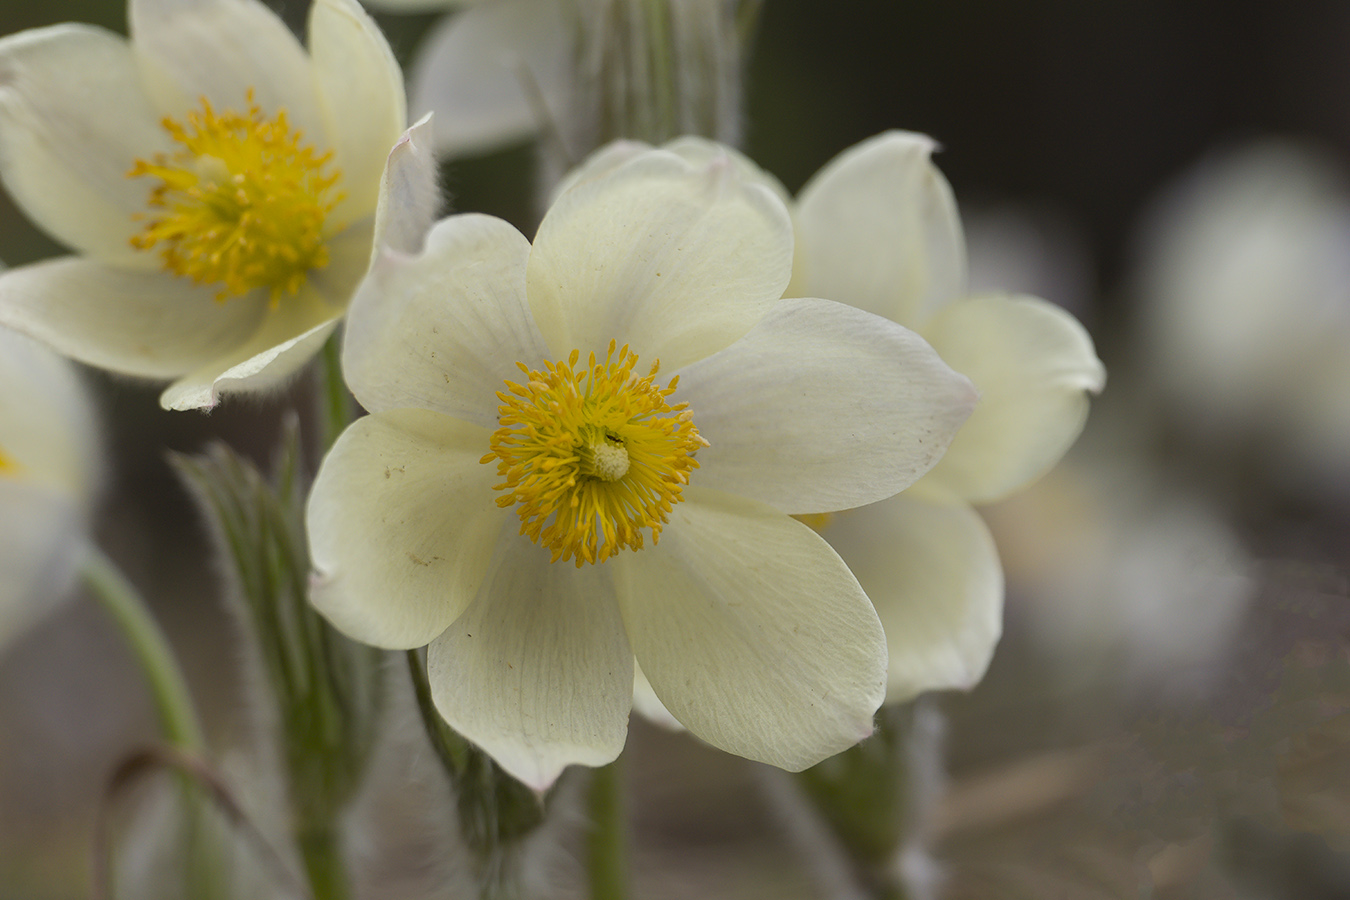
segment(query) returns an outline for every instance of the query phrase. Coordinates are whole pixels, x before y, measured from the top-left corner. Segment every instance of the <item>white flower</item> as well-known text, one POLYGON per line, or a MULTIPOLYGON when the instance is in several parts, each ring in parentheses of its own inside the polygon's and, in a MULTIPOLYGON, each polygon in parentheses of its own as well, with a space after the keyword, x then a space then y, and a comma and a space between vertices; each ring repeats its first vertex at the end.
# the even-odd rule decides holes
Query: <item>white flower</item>
POLYGON ((93 410, 72 365, 26 337, 0 327, 0 574, 0 647, 42 616, 69 592, 76 573, 97 482, 97 431, 93 410))
MULTIPOLYGON (((983 521, 970 505, 996 501, 1027 485, 1051 467, 1080 433, 1089 407, 1085 392, 1101 390, 1105 373, 1087 334, 1073 317, 1047 302, 1026 296, 965 295, 966 260, 962 229, 949 185, 930 160, 933 140, 913 133, 887 132, 846 150, 810 179, 793 206, 797 248, 788 296, 820 296, 846 302, 915 330, 957 371, 969 377, 980 392, 979 404, 934 469, 902 494, 833 518, 812 520, 853 571, 876 606, 887 635, 890 659, 887 703, 906 700, 925 690, 972 686, 982 677, 1001 631, 1003 577, 996 547, 983 521)), ((561 191, 592 178, 641 151, 639 144, 619 143, 597 153, 563 183, 561 191)), ((702 139, 684 138, 666 147, 691 162, 733 152, 702 139)), ((791 204, 783 186, 745 157, 734 156, 743 178, 766 185, 791 204)))
POLYGON ((321 467, 308 507, 315 604, 342 632, 390 649, 427 644, 434 701, 449 723, 528 784, 544 788, 568 763, 604 764, 621 752, 632 702, 635 656, 659 699, 688 730, 721 749, 795 770, 810 765, 868 735, 884 690, 886 645, 866 595, 827 542, 790 516, 857 506, 894 494, 932 467, 975 400, 971 388, 910 331, 847 306, 823 300, 779 300, 791 274, 792 234, 787 212, 768 190, 739 182, 725 157, 697 166, 661 150, 643 153, 562 195, 545 216, 533 245, 506 222, 477 214, 444 218, 424 239, 398 225, 399 189, 430 163, 415 129, 390 157, 385 245, 352 305, 344 349, 344 370, 356 398, 372 413, 344 432, 321 467))
POLYGON ((1342 493, 1350 488, 1350 269, 1350 198, 1343 171, 1308 147, 1268 141, 1208 160, 1164 193, 1146 224, 1136 289, 1142 308, 1141 369, 1173 406, 1185 429, 1227 449, 1238 441, 1258 440, 1279 455, 1281 477, 1317 491, 1338 484, 1342 493))
POLYGON ((0 176, 12 197, 38 225, 79 254, 9 271, 0 278, 0 322, 40 338, 68 356, 114 372, 155 379, 176 379, 160 398, 167 409, 211 407, 223 392, 265 390, 297 371, 334 329, 371 256, 372 221, 384 158, 406 124, 401 75, 383 38, 354 0, 316 0, 310 13, 308 54, 279 19, 257 0, 130 0, 131 41, 98 28, 70 23, 23 32, 0 39, 0 176))

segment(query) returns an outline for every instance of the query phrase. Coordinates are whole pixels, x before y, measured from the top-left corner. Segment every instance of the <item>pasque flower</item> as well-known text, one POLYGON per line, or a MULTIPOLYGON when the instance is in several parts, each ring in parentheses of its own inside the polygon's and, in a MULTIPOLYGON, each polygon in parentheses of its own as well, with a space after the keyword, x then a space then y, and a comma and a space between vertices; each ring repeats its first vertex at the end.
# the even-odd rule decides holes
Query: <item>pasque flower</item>
POLYGON ((792 233, 787 211, 769 190, 739 180, 725 156, 695 165, 664 151, 646 151, 560 195, 531 243, 506 222, 472 213, 445 218, 427 234, 402 222, 403 186, 425 182, 426 138, 415 129, 390 157, 379 253, 351 308, 343 353, 344 372, 357 399, 372 413, 346 430, 320 467, 306 517, 316 572, 310 599, 341 631, 389 649, 428 645, 434 702, 450 724, 526 783, 544 788, 570 763, 600 765, 615 758, 624 744, 637 662, 670 713, 694 734, 725 750, 794 770, 810 765, 868 735, 885 684, 885 643, 875 611, 843 562, 819 535, 791 517, 867 504, 902 489, 932 467, 973 405, 975 393, 912 331, 828 299, 781 299, 791 273, 792 233))
POLYGON ((0 327, 0 574, 0 647, 41 616, 70 591, 77 570, 97 481, 97 428, 92 407, 72 365, 26 337, 0 327))
MULTIPOLYGON (((982 677, 1001 631, 1003 576, 994 541, 973 505, 1000 500, 1035 480, 1053 465, 1081 432, 1088 409, 1087 393, 1102 389, 1105 373, 1087 333, 1071 315, 1039 298, 999 295, 966 296, 964 235, 950 186, 930 160, 935 142, 919 133, 885 132, 843 152, 809 180, 794 203, 777 180, 734 151, 694 137, 677 140, 665 148, 692 162, 732 154, 742 179, 768 187, 791 206, 795 230, 794 272, 787 296, 820 296, 847 303, 913 329, 980 391, 979 403, 935 468, 903 493, 839 516, 810 518, 853 571, 875 605, 886 632, 890 657, 887 702, 904 701, 925 690, 972 686, 982 677)), ((595 176, 644 151, 641 145, 624 142, 598 152, 563 183, 561 191, 595 176)))
POLYGON ((370 259, 373 215, 384 158, 406 124, 401 74, 382 36, 354 0, 316 0, 310 13, 308 54, 276 16, 256 0, 130 0, 130 41, 99 28, 65 23, 0 39, 0 179, 33 221, 78 254, 12 270, 0 277, 0 322, 37 337, 71 357, 118 373, 173 381, 160 398, 165 408, 211 408, 223 392, 264 390, 297 371, 333 330, 370 259))

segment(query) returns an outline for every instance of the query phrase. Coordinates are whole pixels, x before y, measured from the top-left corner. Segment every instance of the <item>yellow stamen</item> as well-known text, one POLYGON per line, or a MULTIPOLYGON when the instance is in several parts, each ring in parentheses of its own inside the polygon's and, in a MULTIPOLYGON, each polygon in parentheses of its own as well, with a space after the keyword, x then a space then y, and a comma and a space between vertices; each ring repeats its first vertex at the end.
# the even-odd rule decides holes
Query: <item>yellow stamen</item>
POLYGON ((578 369, 579 351, 573 350, 567 362, 545 362, 541 371, 516 363, 526 377, 524 385, 506 381, 507 390, 498 393, 500 427, 490 438, 491 451, 480 462, 497 462, 498 474, 505 480, 494 489, 507 492, 496 500, 501 508, 517 504, 522 535, 551 550, 553 562, 575 558, 577 564, 602 562, 624 548, 641 549, 647 527, 655 544, 674 504, 680 501, 691 470, 699 466, 693 454, 707 443, 696 430, 686 403, 666 403, 677 387, 678 375, 664 389, 653 383, 660 364, 658 360, 644 378, 632 374, 638 358, 625 344, 615 359, 615 341, 611 341, 607 358, 601 364, 592 352, 587 368, 578 369))
POLYGON ((10 457, 5 454, 2 448, 0 448, 0 476, 5 476, 13 474, 18 468, 17 463, 13 461, 10 457))
POLYGON ((183 149, 168 156, 158 153, 151 162, 137 158, 127 177, 153 176, 161 180, 150 192, 148 206, 157 211, 139 215, 148 220, 144 231, 131 239, 132 246, 146 251, 159 244, 165 270, 202 284, 219 285, 218 302, 266 286, 274 308, 283 294, 295 295, 311 270, 324 267, 329 261, 325 230, 326 220, 342 196, 333 190, 341 172, 323 173, 332 153, 317 154, 312 146, 302 144, 302 132, 292 129, 284 109, 267 119, 248 91, 246 115, 228 109, 218 113, 203 96, 200 110, 188 113, 185 126, 167 116, 161 124, 183 149))

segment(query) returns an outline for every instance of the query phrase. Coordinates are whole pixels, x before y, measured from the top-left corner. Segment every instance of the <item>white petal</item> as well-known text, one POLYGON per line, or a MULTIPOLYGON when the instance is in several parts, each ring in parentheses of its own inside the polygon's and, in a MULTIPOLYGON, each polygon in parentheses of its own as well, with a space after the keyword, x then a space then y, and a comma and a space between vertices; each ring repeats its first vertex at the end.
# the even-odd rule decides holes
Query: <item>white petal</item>
POLYGON ((938 306, 964 293, 965 251, 959 218, 949 185, 929 159, 935 143, 924 135, 895 131, 883 133, 846 150, 821 169, 800 192, 797 210, 799 273, 789 291, 796 296, 819 296, 857 306, 913 328, 938 306))
POLYGON ((515 530, 514 521, 495 505, 495 470, 479 463, 489 435, 478 427, 428 411, 408 409, 375 414, 357 420, 341 435, 321 465, 308 501, 307 524, 314 573, 309 600, 337 629, 357 640, 382 647, 407 649, 429 643, 468 607, 488 569, 493 547, 503 529, 515 530))
POLYGON ((156 92, 164 112, 177 118, 198 107, 204 96, 215 109, 244 110, 249 90, 264 113, 271 116, 284 109, 292 126, 302 131, 307 141, 323 151, 324 130, 308 56, 285 24, 258 0, 129 0, 128 18, 133 44, 144 59, 146 83, 154 87, 167 81, 174 89, 156 92))
MULTIPOLYGON (((0 327, 0 452, 14 468, 9 477, 46 486, 66 495, 77 507, 88 507, 97 477, 99 451, 97 415, 73 364, 23 335, 0 327)), ((7 477, 0 471, 0 483, 7 477)))
POLYGON ((409 254, 419 253, 440 205, 436 164, 429 148, 430 116, 424 116, 403 134, 389 152, 380 183, 374 230, 375 246, 409 254))
POLYGON ((916 490, 833 517, 823 534, 856 576, 873 603, 885 629, 889 655, 887 703, 904 702, 927 690, 973 687, 983 675, 1000 636, 1003 599, 1003 576, 996 547, 981 517, 965 503, 916 490))
POLYGON ((725 751, 798 771, 850 746, 872 732, 872 716, 885 694, 885 638, 870 602, 838 556, 811 529, 764 505, 718 492, 691 488, 674 510, 658 545, 611 559, 628 636, 640 665, 668 710, 695 735, 725 751))
POLYGON ((391 13, 425 13, 488 2, 492 0, 365 0, 365 5, 377 11, 391 13))
POLYGON ((694 424, 710 445, 697 453, 700 467, 692 476, 694 483, 750 497, 792 514, 832 511, 874 502, 904 489, 933 466, 975 404, 976 395, 966 378, 952 371, 919 336, 892 322, 845 305, 822 300, 783 299, 748 335, 723 351, 682 371, 674 400, 690 403, 694 424))
POLYGON ((169 139, 142 88, 133 55, 124 39, 104 30, 82 25, 61 25, 18 33, 0 41, 0 173, 10 194, 38 226, 69 247, 128 267, 159 268, 158 255, 132 249, 129 238, 143 230, 144 223, 133 220, 133 214, 145 208, 150 188, 145 180, 126 177, 135 160, 169 149, 169 139))
POLYGON ((741 183, 727 158, 699 169, 664 151, 649 151, 562 194, 543 219, 529 260, 529 305, 551 351, 562 359, 573 349, 603 353, 611 339, 627 345, 647 363, 659 359, 668 372, 722 349, 746 333, 781 295, 791 271, 792 231, 786 209, 765 187, 741 183))
POLYGON ((530 245, 508 222, 478 214, 466 214, 443 219, 427 238, 425 253, 414 258, 390 253, 377 261, 350 308, 343 352, 343 372, 357 399, 371 411, 410 406, 429 408, 492 428, 497 427, 497 392, 505 390, 504 380, 521 381, 516 360, 536 368, 547 355, 543 342, 533 324, 525 300, 525 267, 530 245))
POLYGON ((262 393, 279 389, 317 353, 338 325, 340 317, 328 318, 297 333, 296 329, 312 321, 313 315, 291 314, 281 311, 270 313, 259 332, 245 344, 222 357, 213 360, 174 382, 160 396, 162 408, 175 410, 212 409, 224 394, 262 393))
POLYGON ((632 699, 633 661, 606 568, 549 562, 550 553, 518 535, 510 534, 499 544, 491 569, 471 607, 428 649, 428 671, 434 702, 451 727, 491 755, 510 774, 539 791, 548 788, 568 764, 603 765, 615 759, 623 749, 632 699))
POLYGON ((45 486, 0 476, 0 571, 5 575, 0 580, 0 649, 53 609, 70 593, 74 580, 85 527, 84 516, 78 505, 70 496, 45 486))
POLYGON ((1105 371, 1085 330, 1071 315, 1044 301, 1029 297, 984 296, 947 305, 921 331, 947 363, 970 378, 981 392, 980 403, 928 478, 972 503, 990 503, 1028 484, 1052 466, 1076 439, 1085 421, 1089 405, 1086 392, 1098 392, 1104 385, 1105 371))
POLYGON ((550 115, 558 122, 566 111, 574 25, 565 19, 566 4, 549 0, 498 0, 469 8, 440 22, 428 35, 409 73, 411 104, 415 113, 435 112, 435 144, 438 154, 458 156, 481 152, 531 135, 541 127, 541 116, 550 115))
POLYGON ((67 257, 6 271, 0 275, 0 323, 29 334, 76 360, 119 373, 152 378, 174 377, 243 342, 261 323, 267 304, 265 291, 217 303, 215 287, 196 287, 190 281, 161 273, 128 272, 87 260, 67 257))
POLYGON ((354 0, 315 0, 310 13, 308 34, 319 101, 335 155, 336 166, 342 171, 341 189, 346 196, 333 215, 341 219, 368 215, 375 208, 380 179, 389 150, 406 125, 407 114, 402 74, 382 33, 354 0))
POLYGON ((684 726, 670 714, 656 694, 640 666, 634 666, 633 708, 647 720, 671 731, 684 731, 684 726))

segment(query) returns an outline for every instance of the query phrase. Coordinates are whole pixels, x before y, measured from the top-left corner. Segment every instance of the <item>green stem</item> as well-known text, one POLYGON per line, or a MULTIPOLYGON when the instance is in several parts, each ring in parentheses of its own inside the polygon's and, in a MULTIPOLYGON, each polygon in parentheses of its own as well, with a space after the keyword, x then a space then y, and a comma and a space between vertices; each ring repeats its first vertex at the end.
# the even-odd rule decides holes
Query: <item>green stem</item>
POLYGON ((624 900, 627 896, 627 838, 623 797, 621 763, 617 761, 594 770, 590 787, 590 805, 591 829, 587 837, 587 857, 591 889, 590 900, 624 900))
POLYGON ((173 655, 166 637, 151 614, 145 601, 114 563, 97 547, 88 545, 81 571, 84 582, 116 623, 140 667, 148 685, 159 716, 165 739, 173 746, 193 755, 203 755, 205 748, 204 737, 183 675, 173 655))
POLYGON ((330 449, 340 434, 354 419, 353 403, 344 380, 341 367, 341 355, 340 332, 334 332, 325 343, 320 357, 320 392, 319 401, 321 449, 324 454, 330 449))
POLYGON ((351 896, 345 864, 337 830, 331 827, 317 826, 301 830, 296 837, 312 896, 316 900, 346 900, 351 896))

